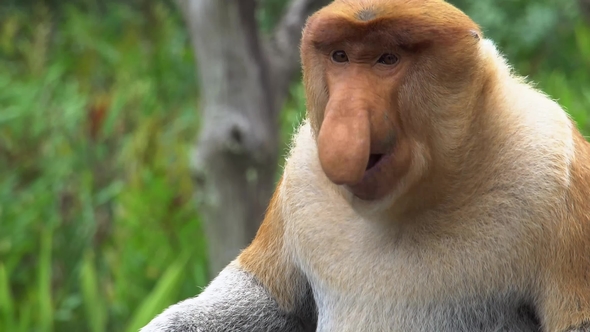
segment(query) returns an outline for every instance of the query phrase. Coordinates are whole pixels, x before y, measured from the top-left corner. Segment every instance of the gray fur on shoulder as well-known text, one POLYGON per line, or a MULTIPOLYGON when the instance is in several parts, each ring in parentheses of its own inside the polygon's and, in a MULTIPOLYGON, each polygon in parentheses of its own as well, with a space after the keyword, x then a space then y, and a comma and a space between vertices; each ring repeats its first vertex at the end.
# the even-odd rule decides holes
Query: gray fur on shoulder
POLYGON ((250 274, 234 266, 230 265, 223 270, 198 297, 188 299, 171 306, 145 326, 140 332, 244 332, 280 331, 295 332, 315 331, 315 323, 311 314, 289 313, 282 311, 263 286, 250 274))

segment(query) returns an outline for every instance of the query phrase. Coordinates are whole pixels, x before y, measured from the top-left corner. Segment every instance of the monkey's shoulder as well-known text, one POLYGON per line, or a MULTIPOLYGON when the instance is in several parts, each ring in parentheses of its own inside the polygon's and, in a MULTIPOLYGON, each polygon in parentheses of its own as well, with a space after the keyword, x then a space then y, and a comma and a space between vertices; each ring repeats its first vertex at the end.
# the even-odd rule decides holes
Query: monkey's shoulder
POLYGON ((170 306, 143 328, 140 332, 226 332, 299 331, 309 331, 307 325, 299 318, 282 310, 264 286, 250 273, 240 268, 239 264, 232 263, 219 274, 198 297, 191 298, 170 306))

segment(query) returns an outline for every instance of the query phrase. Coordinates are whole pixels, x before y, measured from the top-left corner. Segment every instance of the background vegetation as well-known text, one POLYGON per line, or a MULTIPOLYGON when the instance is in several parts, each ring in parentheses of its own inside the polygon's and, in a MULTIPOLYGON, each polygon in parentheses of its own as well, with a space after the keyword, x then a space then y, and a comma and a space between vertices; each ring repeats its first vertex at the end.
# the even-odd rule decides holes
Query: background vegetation
MULTIPOLYGON (((198 92, 192 48, 182 19, 173 1, 126 0, 25 1, 11 0, 0 3, 0 331, 135 331, 169 304, 196 294, 208 282, 205 241, 192 200, 193 187, 188 167, 188 155, 199 123, 198 92)), ((484 28, 485 34, 495 40, 519 73, 528 76, 566 108, 586 134, 590 132, 590 27, 577 2, 557 0, 456 0, 456 4, 474 17, 484 28)), ((281 117, 282 139, 285 144, 304 111, 303 89, 296 81, 281 117)), ((263 0, 259 16, 264 31, 270 30, 287 0, 263 0)))

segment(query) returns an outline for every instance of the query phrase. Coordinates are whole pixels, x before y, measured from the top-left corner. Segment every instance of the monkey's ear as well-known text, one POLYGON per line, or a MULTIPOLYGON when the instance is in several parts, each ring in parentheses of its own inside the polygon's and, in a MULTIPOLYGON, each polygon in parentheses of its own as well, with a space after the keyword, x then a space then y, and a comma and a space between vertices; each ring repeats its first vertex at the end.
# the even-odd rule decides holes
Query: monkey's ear
POLYGON ((478 32, 474 30, 470 30, 470 33, 475 39, 480 40, 481 38, 478 32))

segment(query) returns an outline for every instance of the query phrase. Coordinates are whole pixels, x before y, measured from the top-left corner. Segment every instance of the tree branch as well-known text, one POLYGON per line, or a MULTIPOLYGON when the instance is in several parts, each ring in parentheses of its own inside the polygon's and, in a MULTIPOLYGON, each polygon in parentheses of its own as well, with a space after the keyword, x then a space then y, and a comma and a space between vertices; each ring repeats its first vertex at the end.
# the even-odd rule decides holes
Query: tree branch
POLYGON ((303 26, 309 15, 322 6, 330 2, 329 0, 292 0, 289 4, 287 10, 275 29, 271 38, 265 46, 266 54, 270 64, 271 75, 275 92, 275 109, 278 113, 282 108, 284 101, 289 93, 289 86, 295 73, 300 69, 300 62, 299 45, 303 26))

